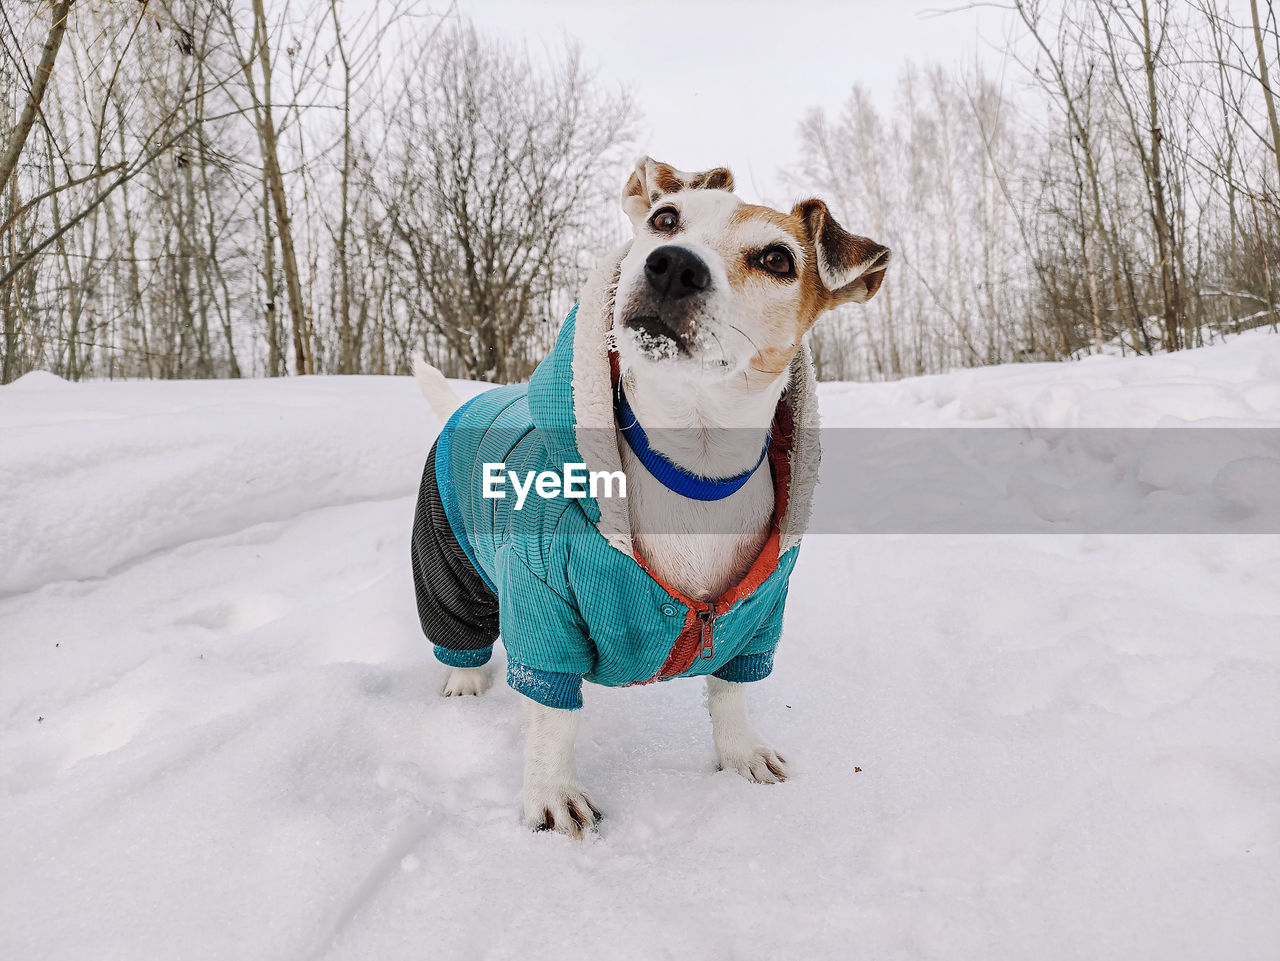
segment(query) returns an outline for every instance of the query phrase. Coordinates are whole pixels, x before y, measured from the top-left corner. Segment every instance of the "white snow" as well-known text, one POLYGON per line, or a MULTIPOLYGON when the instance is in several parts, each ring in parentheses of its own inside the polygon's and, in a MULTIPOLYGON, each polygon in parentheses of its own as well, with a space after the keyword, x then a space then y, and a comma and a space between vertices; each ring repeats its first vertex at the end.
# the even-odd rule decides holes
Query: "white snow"
MULTIPOLYGON (((1280 534, 811 535, 801 549, 775 674, 752 690, 754 722, 791 762, 792 780, 766 787, 717 771, 699 681, 622 690, 588 687, 578 752, 582 777, 607 816, 599 837, 581 843, 519 826, 520 718, 516 696, 502 683, 480 698, 440 698, 443 676, 417 626, 407 558, 414 492, 437 424, 410 379, 321 378, 233 383, 68 383, 32 374, 0 393, 0 957, 49 959, 885 959, 1276 959, 1280 946, 1280 534)), ((1280 337, 1257 333, 1175 356, 982 369, 881 385, 823 385, 825 422, 850 426, 1280 426, 1280 337)), ((1264 454, 1142 489, 1253 499, 1278 467, 1264 454)), ((1113 475, 1118 489, 1170 469, 1155 448, 1113 475)), ((824 497, 841 487, 824 463, 824 497)))

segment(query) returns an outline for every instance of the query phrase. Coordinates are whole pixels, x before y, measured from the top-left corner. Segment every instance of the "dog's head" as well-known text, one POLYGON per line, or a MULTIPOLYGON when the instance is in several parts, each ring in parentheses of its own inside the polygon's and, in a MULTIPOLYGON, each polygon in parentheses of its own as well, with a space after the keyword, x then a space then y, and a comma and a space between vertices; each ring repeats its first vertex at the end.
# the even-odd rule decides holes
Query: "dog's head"
POLYGON ((804 335, 824 311, 845 302, 862 302, 876 294, 891 254, 888 249, 868 239, 845 232, 820 199, 803 200, 788 213, 744 203, 733 194, 733 175, 725 168, 690 174, 644 157, 623 188, 622 206, 634 225, 635 239, 621 265, 613 322, 620 358, 626 366, 661 365, 673 373, 746 378, 749 385, 771 383, 786 371, 804 335))

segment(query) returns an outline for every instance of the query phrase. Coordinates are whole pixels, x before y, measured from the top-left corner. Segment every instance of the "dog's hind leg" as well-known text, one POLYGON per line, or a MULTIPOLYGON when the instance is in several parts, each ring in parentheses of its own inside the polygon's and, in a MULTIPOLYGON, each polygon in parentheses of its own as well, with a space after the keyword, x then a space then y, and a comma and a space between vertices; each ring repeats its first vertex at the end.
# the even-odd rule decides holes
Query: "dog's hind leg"
POLYGON ((451 667, 442 688, 442 695, 447 696, 481 695, 491 687, 492 679, 488 671, 482 667, 451 667))
POLYGON ((713 736, 721 769, 734 770, 749 780, 761 783, 775 783, 787 780, 786 759, 764 743, 749 722, 746 710, 746 684, 728 682, 709 674, 706 679, 709 712, 711 716, 713 736))
POLYGON ((578 779, 574 757, 574 745, 578 724, 579 711, 551 708, 526 698, 527 722, 523 795, 523 814, 526 825, 536 830, 555 830, 580 839, 586 831, 591 831, 602 818, 600 811, 587 795, 578 779))

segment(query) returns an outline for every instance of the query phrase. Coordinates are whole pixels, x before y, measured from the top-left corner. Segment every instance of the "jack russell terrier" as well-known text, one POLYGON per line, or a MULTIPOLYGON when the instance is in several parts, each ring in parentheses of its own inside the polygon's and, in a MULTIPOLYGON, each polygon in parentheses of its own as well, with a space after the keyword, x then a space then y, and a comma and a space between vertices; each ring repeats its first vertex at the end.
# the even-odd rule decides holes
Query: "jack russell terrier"
POLYGON ((413 574, 421 624, 439 660, 449 667, 445 695, 480 694, 491 684, 485 665, 500 634, 506 651, 508 683, 525 697, 528 716, 522 811, 528 826, 582 836, 601 816, 576 774, 574 749, 583 680, 616 686, 704 675, 719 766, 763 784, 786 779, 786 761, 754 731, 746 712, 746 686, 770 674, 790 576, 809 514, 820 454, 814 371, 804 335, 824 311, 843 303, 865 301, 878 291, 890 256, 886 247, 843 230, 820 199, 805 200, 786 213, 740 201, 725 168, 690 174, 644 157, 626 183, 621 199, 635 237, 593 272, 551 351, 527 384, 495 388, 461 404, 438 370, 417 359, 416 379, 445 426, 426 460, 412 535, 413 574))

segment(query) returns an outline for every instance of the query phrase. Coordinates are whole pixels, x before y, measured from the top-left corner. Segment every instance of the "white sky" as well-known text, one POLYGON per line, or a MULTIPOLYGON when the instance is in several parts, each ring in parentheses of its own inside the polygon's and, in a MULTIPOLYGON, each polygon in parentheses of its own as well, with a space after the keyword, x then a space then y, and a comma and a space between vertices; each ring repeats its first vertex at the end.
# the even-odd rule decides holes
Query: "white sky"
POLYGON ((1000 12, 967 11, 931 18, 927 12, 961 5, 955 0, 567 0, 458 0, 458 9, 485 31, 527 42, 531 51, 558 47, 566 36, 580 40, 587 63, 595 67, 602 82, 627 86, 643 114, 637 149, 687 170, 726 165, 735 172, 739 192, 745 199, 783 202, 792 199, 776 174, 798 156, 798 123, 813 105, 837 110, 854 83, 866 85, 886 107, 905 61, 972 65, 976 55, 993 71, 1000 71, 1003 60, 990 46, 1002 37, 1000 12))

